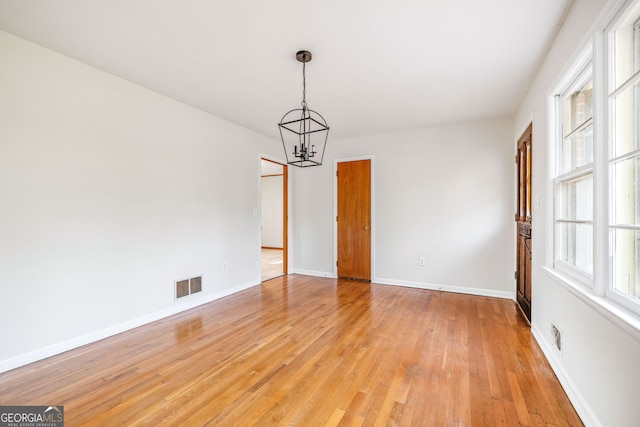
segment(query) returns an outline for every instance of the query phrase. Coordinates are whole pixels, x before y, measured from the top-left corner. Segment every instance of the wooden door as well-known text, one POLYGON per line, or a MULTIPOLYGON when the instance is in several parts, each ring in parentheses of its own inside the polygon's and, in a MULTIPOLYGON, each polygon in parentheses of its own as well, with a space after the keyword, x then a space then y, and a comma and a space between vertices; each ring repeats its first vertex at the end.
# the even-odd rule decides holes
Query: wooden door
POLYGON ((516 217, 517 237, 517 252, 516 257, 517 265, 516 269, 517 301, 527 318, 531 321, 531 269, 532 251, 531 202, 532 142, 532 124, 527 129, 518 141, 518 147, 516 159, 518 180, 517 195, 518 200, 516 217))
POLYGON ((371 280, 371 160, 366 160, 338 162, 337 173, 337 263, 338 277, 369 281, 371 280))

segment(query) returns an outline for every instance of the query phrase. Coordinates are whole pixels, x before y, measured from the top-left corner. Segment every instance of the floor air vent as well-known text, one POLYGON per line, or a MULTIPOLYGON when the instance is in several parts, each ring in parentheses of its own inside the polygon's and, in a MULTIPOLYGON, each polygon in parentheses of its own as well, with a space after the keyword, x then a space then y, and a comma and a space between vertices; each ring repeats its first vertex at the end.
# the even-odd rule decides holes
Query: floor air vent
POLYGON ((188 279, 179 280, 175 282, 175 295, 177 299, 187 296, 194 293, 200 292, 202 289, 202 276, 199 276, 188 279))

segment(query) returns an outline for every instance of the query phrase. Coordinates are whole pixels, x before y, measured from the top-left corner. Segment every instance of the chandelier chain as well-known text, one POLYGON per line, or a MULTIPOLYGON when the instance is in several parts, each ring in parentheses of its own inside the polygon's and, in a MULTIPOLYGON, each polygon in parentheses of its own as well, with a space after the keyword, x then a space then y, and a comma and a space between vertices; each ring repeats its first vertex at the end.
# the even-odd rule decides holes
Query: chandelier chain
POLYGON ((301 104, 302 104, 303 109, 305 109, 307 108, 306 97, 306 62, 303 62, 303 99, 301 104))

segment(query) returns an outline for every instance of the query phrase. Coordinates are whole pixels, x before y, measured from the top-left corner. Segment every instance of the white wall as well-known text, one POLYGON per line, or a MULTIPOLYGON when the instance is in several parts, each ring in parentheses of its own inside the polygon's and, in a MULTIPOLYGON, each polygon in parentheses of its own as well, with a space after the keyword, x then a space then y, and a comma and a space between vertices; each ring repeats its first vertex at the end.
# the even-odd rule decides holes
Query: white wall
POLYGON ((0 31, 0 295, 0 371, 118 331, 260 282, 260 224, 257 216, 259 205, 260 153, 279 155, 281 148, 277 142, 0 31), (203 274, 203 292, 174 302, 174 280, 203 274), (228 271, 223 271, 222 262, 228 262, 228 271))
POLYGON ((498 119, 448 125, 413 131, 329 142, 324 167, 295 172, 295 207, 296 269, 327 275, 333 275, 333 159, 374 155, 374 225, 375 247, 374 282, 423 287, 441 287, 445 289, 506 297, 514 297, 514 240, 515 154, 512 142, 512 118, 498 119), (426 266, 418 266, 418 260, 421 256, 426 258, 426 266))
POLYGON ((601 426, 640 426, 640 412, 637 406, 637 386, 640 382, 640 335, 617 324, 584 302, 553 279, 542 269, 546 259, 548 247, 546 240, 552 224, 547 222, 548 212, 552 207, 549 200, 548 173, 547 95, 593 33, 592 25, 598 20, 598 15, 607 12, 614 3, 603 0, 576 1, 521 106, 515 118, 515 130, 512 136, 514 141, 533 118, 533 194, 540 197, 541 207, 533 212, 533 280, 532 329, 571 399, 586 425, 601 426), (563 350, 561 354, 551 348, 550 321, 555 322, 563 332, 563 350))

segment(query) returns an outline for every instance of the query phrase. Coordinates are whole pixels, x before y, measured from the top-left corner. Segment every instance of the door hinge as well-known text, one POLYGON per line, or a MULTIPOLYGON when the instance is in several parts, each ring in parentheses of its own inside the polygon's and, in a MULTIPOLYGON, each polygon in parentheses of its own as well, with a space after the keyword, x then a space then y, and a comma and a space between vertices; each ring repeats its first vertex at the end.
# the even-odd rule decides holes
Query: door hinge
POLYGON ((336 216, 336 223, 338 220, 338 216, 336 216))
POLYGON ((336 261, 336 268, 338 265, 338 261, 336 261))
POLYGON ((514 277, 517 281, 518 277, 518 271, 516 271, 518 270, 514 271, 514 277))

